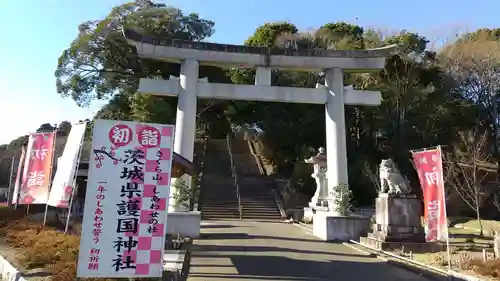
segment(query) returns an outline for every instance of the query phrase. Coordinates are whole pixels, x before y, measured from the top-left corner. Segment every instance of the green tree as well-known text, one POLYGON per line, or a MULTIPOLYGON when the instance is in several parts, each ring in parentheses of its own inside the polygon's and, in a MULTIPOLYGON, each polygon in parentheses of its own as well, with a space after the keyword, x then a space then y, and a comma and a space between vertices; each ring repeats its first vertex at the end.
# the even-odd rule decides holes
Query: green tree
POLYGON ((261 26, 257 28, 253 35, 248 38, 245 42, 245 45, 252 46, 260 46, 271 47, 275 46, 277 39, 281 36, 285 34, 294 34, 298 32, 298 28, 294 25, 290 23, 286 22, 278 22, 276 23, 266 23, 261 26))
MULTIPOLYGON (((232 123, 244 126, 257 126, 264 131, 267 145, 271 146, 274 152, 273 159, 278 170, 286 175, 291 175, 295 162, 300 161, 309 156, 304 154, 308 147, 317 148, 324 145, 325 135, 325 126, 324 107, 319 105, 275 103, 271 102, 261 102, 237 101, 227 112, 232 123)), ((322 26, 318 31, 311 33, 300 33, 296 27, 289 23, 268 23, 256 29, 255 33, 244 43, 251 46, 273 46, 289 48, 337 48, 350 43, 349 48, 361 48, 363 31, 361 27, 344 23, 332 23, 322 26)), ((316 83, 323 83, 324 80, 321 73, 291 71, 272 71, 272 85, 280 86, 315 88, 316 83)), ((255 70, 236 70, 229 73, 233 82, 239 84, 254 84, 255 70)))
MULTIPOLYGON (((97 114, 97 118, 103 118, 168 123, 173 121, 176 104, 176 99, 156 96, 135 96, 140 78, 158 78, 168 79, 171 75, 179 77, 180 67, 178 63, 170 63, 154 60, 140 59, 135 48, 126 41, 122 33, 123 28, 130 28, 147 35, 169 37, 192 41, 200 41, 212 35, 214 31, 214 22, 203 19, 194 13, 186 15, 178 9, 149 1, 138 1, 116 6, 105 19, 83 22, 79 27, 79 33, 68 49, 64 50, 59 59, 55 74, 58 93, 65 97, 71 97, 79 106, 85 106, 95 99, 111 99, 109 104, 97 114)), ((214 71, 214 67, 202 66, 200 70, 200 77, 207 77, 211 80, 226 76, 221 70, 214 71)))
MULTIPOLYGON (((342 49, 360 49, 365 47, 374 48, 390 44, 397 44, 401 54, 388 59, 385 69, 375 73, 345 75, 346 84, 352 84, 355 88, 381 90, 384 99, 381 106, 374 108, 346 106, 346 125, 348 129, 349 178, 351 179, 350 185, 358 202, 370 202, 374 193, 367 192, 366 186, 372 185, 363 168, 366 162, 373 167, 379 164, 381 158, 394 158, 406 173, 411 172, 411 166, 408 159, 410 149, 445 143, 449 142, 460 128, 465 126, 471 118, 467 110, 469 104, 460 97, 451 92, 446 74, 441 70, 434 53, 426 51, 428 40, 417 34, 403 31, 396 36, 384 36, 379 32, 372 30, 364 31, 361 27, 340 22, 325 24, 316 32, 303 34, 293 29, 284 29, 281 23, 269 23, 257 29, 255 34, 246 41, 247 44, 271 46, 273 41, 280 47, 342 49), (457 113, 465 114, 463 118, 456 118, 457 113)), ((324 145, 324 110, 322 106, 239 101, 229 108, 227 113, 232 122, 244 126, 256 125, 265 131, 265 143, 273 149, 278 167, 283 166, 294 167, 293 162, 304 159, 310 148, 316 148, 324 145)), ((321 73, 315 73, 288 71, 273 71, 272 84, 278 86, 314 87, 316 83, 324 83, 321 73)), ((243 84, 254 84, 254 70, 238 70, 230 73, 233 82, 243 84)))
POLYGON ((129 96, 122 94, 118 94, 109 100, 108 104, 105 105, 96 113, 95 118, 97 119, 120 120, 125 120, 123 121, 131 120, 131 115, 132 109, 129 100, 129 96))
POLYGON ((95 98, 99 99, 110 98, 117 93, 126 94, 136 93, 139 78, 150 77, 158 77, 167 78, 171 75, 179 76, 179 66, 152 60, 141 60, 138 55, 134 46, 128 44, 122 33, 122 28, 132 28, 153 36, 162 36, 195 41, 200 41, 212 35, 214 23, 210 21, 202 19, 196 14, 185 15, 178 9, 149 2, 137 1, 115 7, 107 17, 101 20, 83 22, 79 27, 79 34, 68 49, 64 50, 59 59, 56 71, 57 91, 64 97, 71 97, 80 105, 85 105, 95 98))
POLYGON ((69 135, 70 131, 72 127, 71 123, 68 121, 63 121, 58 125, 57 130, 57 134, 62 136, 66 136, 69 135))
MULTIPOLYGON (((198 14, 192 13, 187 15, 178 9, 149 1, 137 1, 115 7, 107 17, 101 20, 83 22, 79 28, 79 34, 68 49, 64 51, 59 59, 56 75, 58 92, 64 97, 72 97, 78 105, 84 106, 94 99, 110 99, 108 104, 97 113, 95 118, 144 121, 142 122, 170 123, 174 122, 177 99, 157 96, 136 94, 139 78, 158 78, 167 79, 171 76, 180 76, 180 64, 146 59, 140 59, 134 47, 128 44, 122 34, 122 28, 129 28, 148 35, 167 37, 191 41, 201 41, 211 36, 214 31, 214 22, 200 18, 198 14)), ((207 77, 210 82, 226 83, 230 81, 223 69, 217 67, 201 65, 200 70, 200 77, 207 77)), ((204 123, 220 122, 206 116, 212 106, 220 103, 208 100, 198 100, 199 116, 204 123)))
POLYGON ((500 40, 499 42, 500 29, 480 29, 475 32, 466 34, 453 43, 446 45, 440 55, 441 62, 448 72, 453 82, 453 90, 462 97, 466 99, 477 106, 478 112, 474 119, 478 122, 485 120, 491 130, 490 134, 492 146, 494 150, 494 157, 497 163, 497 180, 500 180, 500 146, 500 125, 499 121, 500 111, 500 81, 499 77, 500 71, 500 40))
POLYGON ((45 124, 41 124, 39 128, 35 131, 38 133, 45 132, 49 132, 53 131, 57 129, 57 124, 54 126, 49 123, 43 123, 45 124))

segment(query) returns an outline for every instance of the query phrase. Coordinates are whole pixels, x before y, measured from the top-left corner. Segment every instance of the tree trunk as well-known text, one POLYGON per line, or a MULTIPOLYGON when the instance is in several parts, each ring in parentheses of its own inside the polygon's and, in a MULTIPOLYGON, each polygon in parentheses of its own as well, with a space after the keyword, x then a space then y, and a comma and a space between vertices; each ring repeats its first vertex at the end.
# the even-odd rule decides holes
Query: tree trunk
POLYGON ((476 215, 479 225, 480 234, 478 234, 482 237, 484 236, 482 222, 480 216, 480 211, 478 207, 476 209, 476 215))
POLYGON ((493 115, 493 123, 494 145, 494 157, 497 163, 497 181, 500 182, 500 146, 499 148, 500 142, 500 127, 498 123, 499 114, 498 109, 498 103, 495 95, 491 100, 493 109, 492 115, 493 115))

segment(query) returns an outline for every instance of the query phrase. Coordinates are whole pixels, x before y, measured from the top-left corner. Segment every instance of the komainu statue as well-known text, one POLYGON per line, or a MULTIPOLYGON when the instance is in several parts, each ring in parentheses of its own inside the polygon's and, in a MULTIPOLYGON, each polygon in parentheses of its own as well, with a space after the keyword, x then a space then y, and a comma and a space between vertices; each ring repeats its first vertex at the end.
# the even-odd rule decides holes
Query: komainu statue
POLYGON ((380 193, 396 194, 400 194, 405 195, 411 193, 411 188, 406 178, 402 175, 397 167, 395 162, 391 159, 382 159, 379 169, 380 183, 380 193))

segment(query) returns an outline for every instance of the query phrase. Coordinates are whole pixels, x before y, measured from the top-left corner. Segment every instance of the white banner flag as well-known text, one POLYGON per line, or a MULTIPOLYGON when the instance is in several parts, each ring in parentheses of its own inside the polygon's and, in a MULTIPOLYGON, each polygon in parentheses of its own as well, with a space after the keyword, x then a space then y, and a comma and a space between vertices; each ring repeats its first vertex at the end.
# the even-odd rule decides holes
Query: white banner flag
POLYGON ((167 225, 167 218, 172 160, 174 126, 170 125, 139 123, 113 120, 95 120, 93 130, 92 146, 87 186, 77 271, 77 277, 124 278, 161 277, 163 270, 163 255, 167 225))
POLYGON ((13 195, 11 196, 13 205, 14 204, 18 204, 18 200, 20 187, 22 178, 23 168, 24 160, 25 162, 26 151, 25 147, 22 147, 21 154, 18 164, 18 166, 16 174, 14 186, 13 195))
POLYGON ((60 208, 68 208, 69 202, 74 186, 75 175, 79 161, 80 148, 85 132, 87 123, 80 123, 72 126, 71 130, 68 136, 62 156, 58 158, 56 172, 53 180, 48 202, 48 205, 60 208))

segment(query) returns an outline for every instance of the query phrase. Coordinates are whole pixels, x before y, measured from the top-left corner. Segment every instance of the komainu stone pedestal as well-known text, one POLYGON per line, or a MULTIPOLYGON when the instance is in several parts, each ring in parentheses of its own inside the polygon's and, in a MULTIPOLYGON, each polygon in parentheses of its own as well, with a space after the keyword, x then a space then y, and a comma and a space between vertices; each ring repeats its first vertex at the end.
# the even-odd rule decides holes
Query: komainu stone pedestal
POLYGON ((326 212, 316 212, 313 219, 313 235, 324 241, 342 241, 357 240, 362 236, 366 235, 370 228, 370 217, 354 216, 341 216, 326 212))
POLYGON ((380 194, 376 201, 376 223, 373 228, 373 233, 369 236, 377 239, 377 240, 389 242, 408 242, 421 243, 425 242, 425 231, 420 220, 423 213, 423 207, 420 199, 412 195, 404 195, 380 194))
POLYGON ((373 232, 369 233, 367 237, 361 237, 359 242, 369 247, 381 250, 401 250, 410 251, 414 253, 427 252, 438 252, 442 250, 442 245, 439 243, 425 242, 425 232, 420 219, 423 212, 423 208, 421 200, 412 195, 396 195, 383 193, 376 200, 376 224, 373 225, 373 232))

